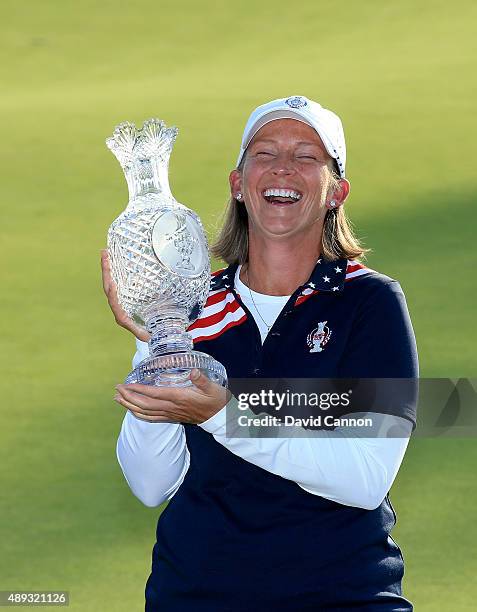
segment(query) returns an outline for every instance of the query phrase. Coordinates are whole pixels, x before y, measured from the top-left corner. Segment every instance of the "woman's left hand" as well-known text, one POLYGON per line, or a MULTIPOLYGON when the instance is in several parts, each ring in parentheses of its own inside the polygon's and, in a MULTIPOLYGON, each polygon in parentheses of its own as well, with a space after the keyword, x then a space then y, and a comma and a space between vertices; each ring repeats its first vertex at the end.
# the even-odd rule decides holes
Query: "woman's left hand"
POLYGON ((137 418, 151 422, 185 423, 198 424, 204 422, 215 414, 225 406, 231 395, 225 388, 211 381, 199 369, 194 369, 189 376, 194 385, 187 387, 158 387, 140 384, 116 385, 117 392, 114 399, 120 404, 132 412, 137 418))

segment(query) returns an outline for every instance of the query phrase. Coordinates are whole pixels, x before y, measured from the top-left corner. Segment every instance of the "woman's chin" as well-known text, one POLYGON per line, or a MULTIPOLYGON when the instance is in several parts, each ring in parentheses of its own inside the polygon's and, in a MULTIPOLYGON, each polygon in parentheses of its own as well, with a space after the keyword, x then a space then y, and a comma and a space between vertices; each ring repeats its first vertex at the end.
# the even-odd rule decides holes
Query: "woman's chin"
POLYGON ((278 239, 295 238, 300 235, 304 236, 306 232, 304 227, 300 227, 295 223, 280 223, 275 221, 262 226, 259 230, 260 235, 270 238, 276 237, 278 239))

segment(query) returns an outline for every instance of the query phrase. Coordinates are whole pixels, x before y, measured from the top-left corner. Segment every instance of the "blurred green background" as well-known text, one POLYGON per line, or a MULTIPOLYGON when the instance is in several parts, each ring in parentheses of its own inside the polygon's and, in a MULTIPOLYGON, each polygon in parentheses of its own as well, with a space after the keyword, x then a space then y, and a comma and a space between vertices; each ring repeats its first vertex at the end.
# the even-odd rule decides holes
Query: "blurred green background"
MULTIPOLYGON (((1 138, 2 201, 0 224, 2 243, 1 353, 2 395, 0 434, 0 589, 69 589, 72 610, 141 610, 158 510, 145 508, 129 491, 115 458, 115 443, 124 411, 112 400, 114 387, 128 371, 135 346, 127 333, 115 327, 101 289, 99 259, 108 226, 127 204, 127 188, 121 169, 103 142, 118 122, 158 116, 181 129, 171 161, 171 183, 175 197, 200 213, 211 237, 215 233, 228 192, 227 175, 234 165, 245 120, 255 105, 282 95, 304 94, 335 110, 343 117, 348 143, 348 174, 353 188, 347 209, 360 235, 373 250, 367 264, 400 280, 406 294, 417 337, 423 376, 460 377, 476 375, 475 184, 476 4, 470 1, 320 2, 316 0, 215 2, 25 1, 3 0, 0 10, 1 138)), ((473 439, 413 439, 391 494, 399 519, 393 534, 406 558, 405 592, 420 612, 475 610, 476 559, 475 486, 476 445, 473 439)))

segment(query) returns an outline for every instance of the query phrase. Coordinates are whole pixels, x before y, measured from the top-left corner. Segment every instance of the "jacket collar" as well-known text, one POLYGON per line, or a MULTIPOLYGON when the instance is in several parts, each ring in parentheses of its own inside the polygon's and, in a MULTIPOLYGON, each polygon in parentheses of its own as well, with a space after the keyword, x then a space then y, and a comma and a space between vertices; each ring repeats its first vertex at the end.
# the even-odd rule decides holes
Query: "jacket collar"
MULTIPOLYGON (((321 254, 309 279, 301 288, 301 292, 308 294, 312 291, 327 292, 340 294, 343 290, 346 276, 347 258, 331 261, 325 259, 321 254)), ((221 290, 233 288, 235 275, 238 267, 238 263, 233 263, 227 267, 213 274, 211 281, 211 290, 221 290)))
POLYGON ((347 265, 347 258, 332 261, 326 260, 321 254, 318 260, 308 282, 304 285, 303 290, 308 288, 322 292, 342 293, 344 287, 347 265))

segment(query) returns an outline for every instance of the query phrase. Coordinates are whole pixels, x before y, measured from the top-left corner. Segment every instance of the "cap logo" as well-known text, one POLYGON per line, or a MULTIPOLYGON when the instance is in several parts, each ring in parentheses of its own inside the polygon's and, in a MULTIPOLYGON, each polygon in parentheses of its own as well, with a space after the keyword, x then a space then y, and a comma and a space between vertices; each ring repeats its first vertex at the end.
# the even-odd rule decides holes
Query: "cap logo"
POLYGON ((285 102, 292 108, 301 108, 306 106, 307 104, 307 100, 300 96, 289 97, 285 102))

